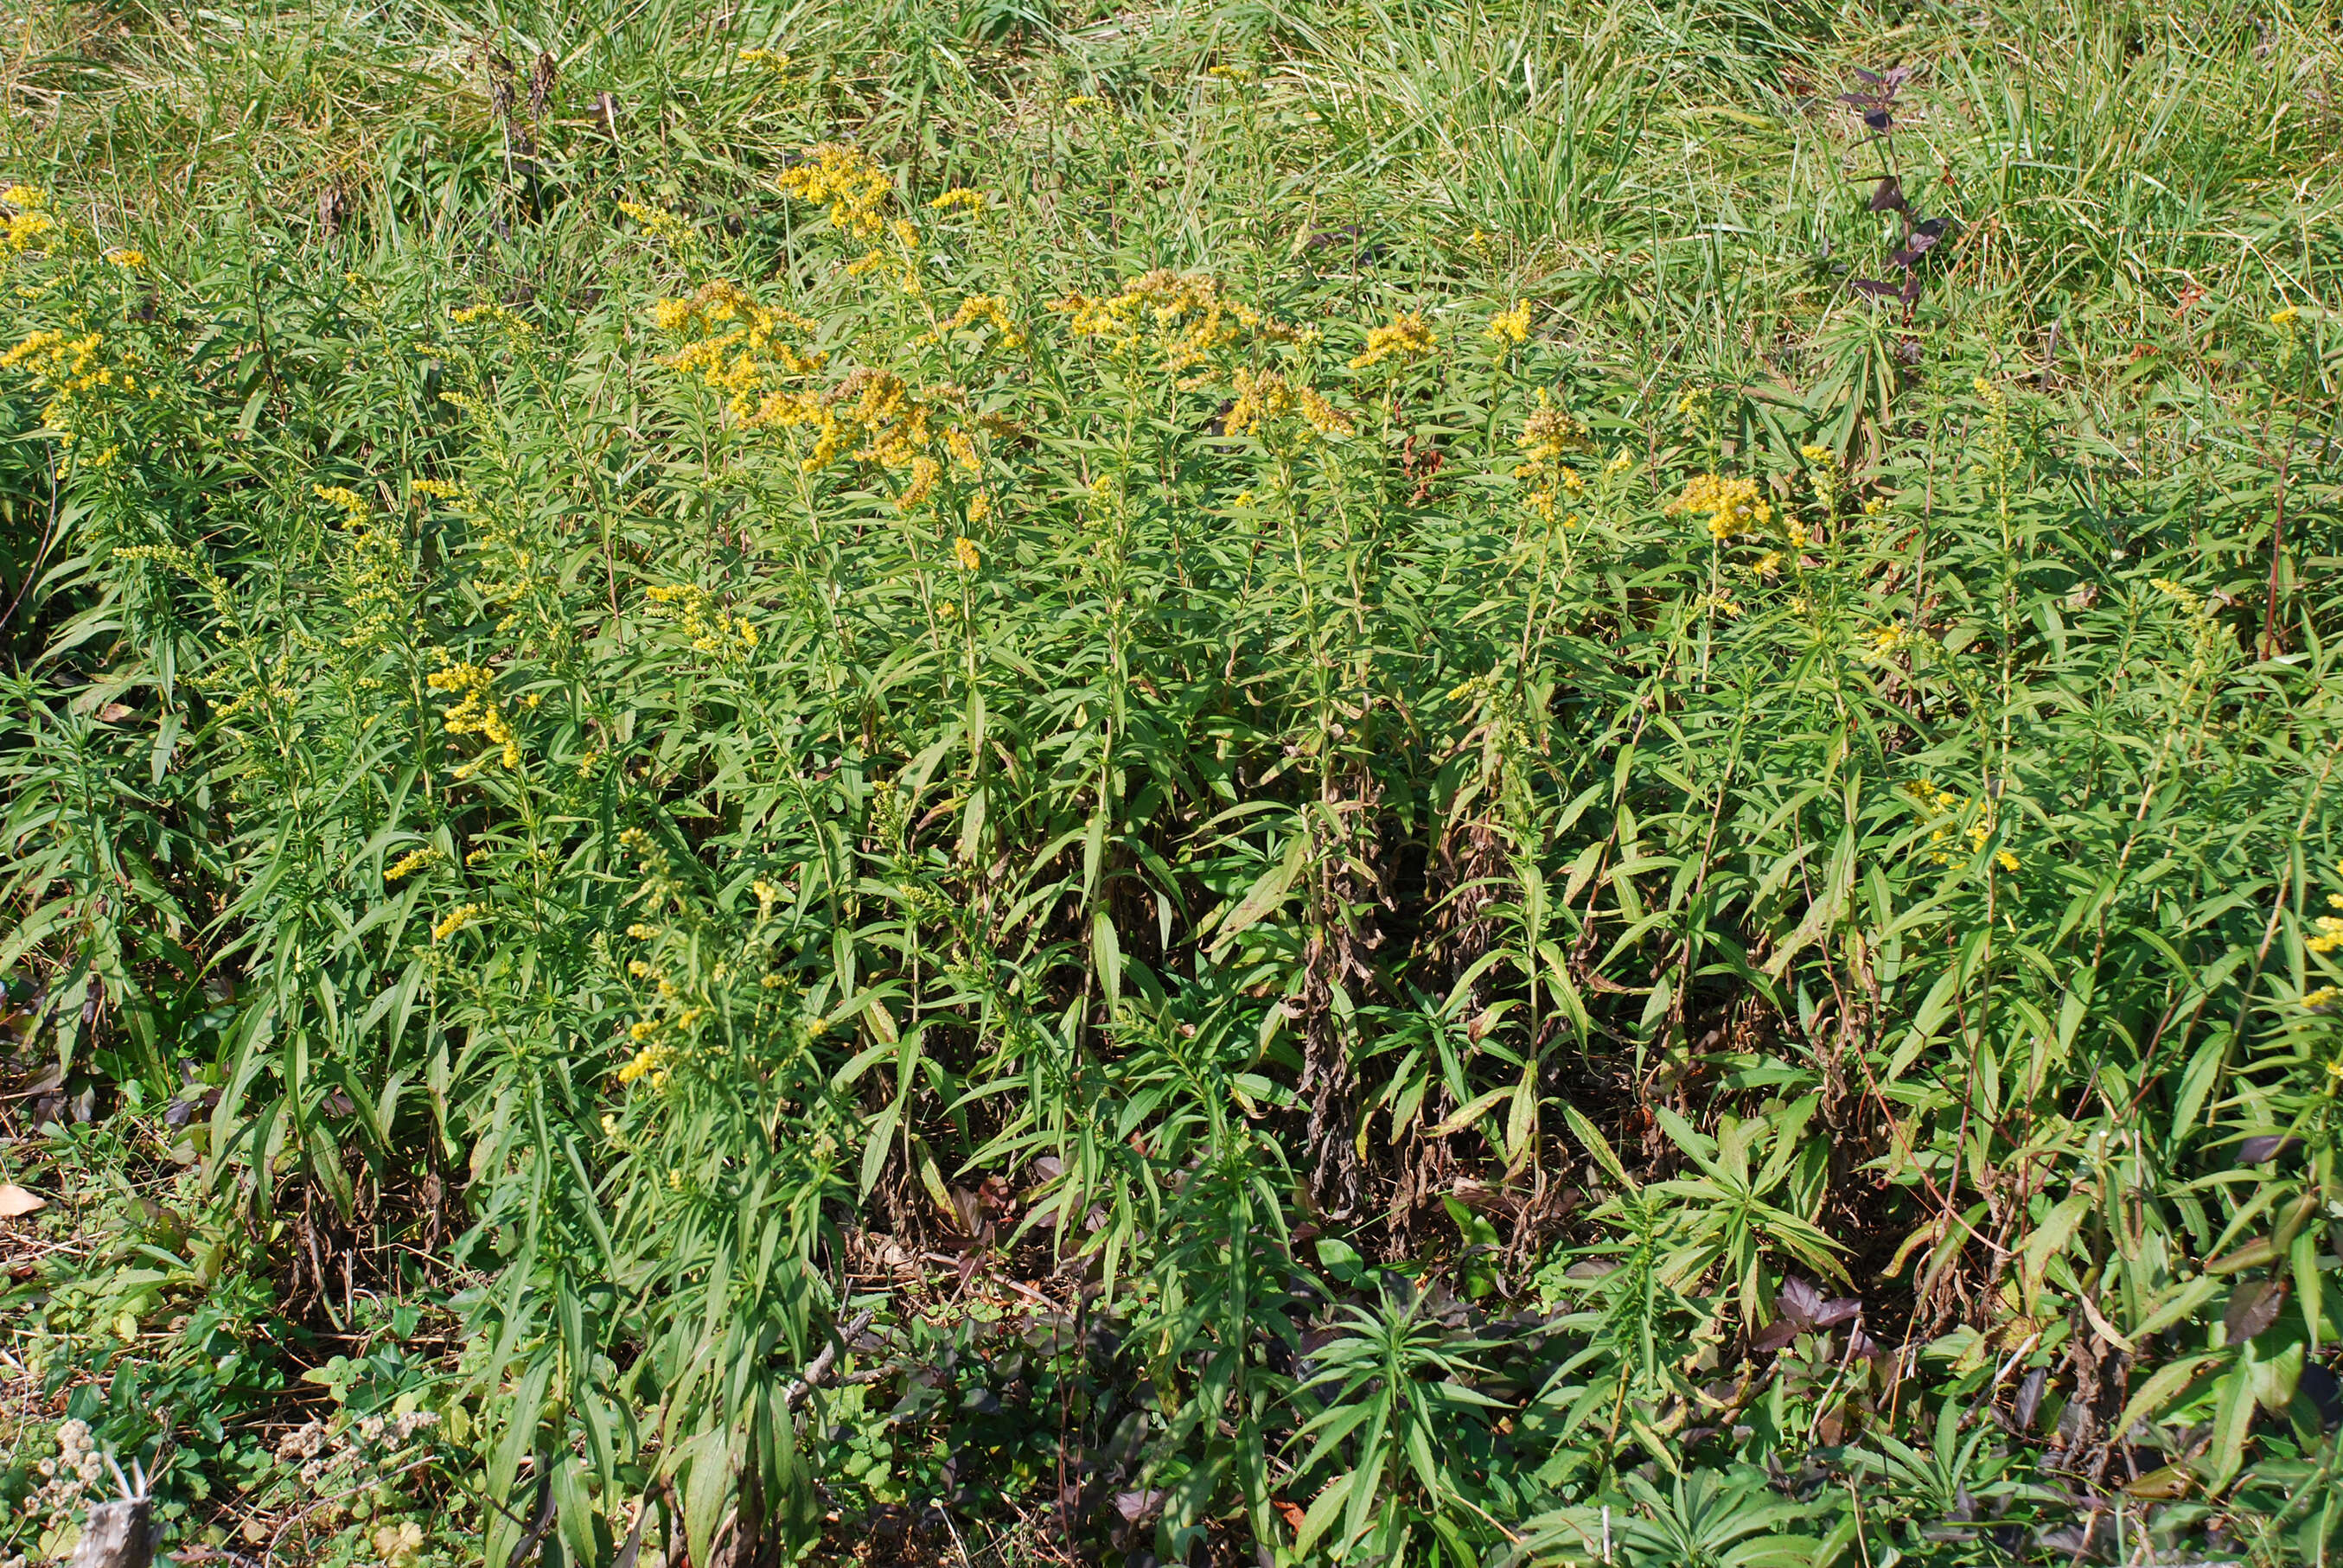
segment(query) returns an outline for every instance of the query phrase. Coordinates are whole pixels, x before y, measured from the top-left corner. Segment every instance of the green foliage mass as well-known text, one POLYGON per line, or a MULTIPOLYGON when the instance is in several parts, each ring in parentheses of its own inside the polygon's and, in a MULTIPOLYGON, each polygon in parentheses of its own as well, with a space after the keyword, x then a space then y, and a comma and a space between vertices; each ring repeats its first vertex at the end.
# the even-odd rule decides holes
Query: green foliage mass
MULTIPOLYGON (((4 277, 5 940, 21 1181, 58 1201, 8 1300, 27 1402, 155 1465, 176 1535, 359 1561, 749 1564, 870 1553, 886 1522, 1093 1562, 1731 1563, 2057 1560, 2165 1549, 2322 1562, 2343 1519, 2337 1422, 2338 788, 2337 30, 2325 8, 1377 5, 1092 13, 968 3, 700 10, 655 2, 595 22, 551 10, 44 10, 12 62, 4 277), (305 1512, 342 1486, 366 1504, 337 1536, 305 1512)), ((62 1552, 73 1511, 42 1420, 15 1432, 18 1551, 62 1552)))

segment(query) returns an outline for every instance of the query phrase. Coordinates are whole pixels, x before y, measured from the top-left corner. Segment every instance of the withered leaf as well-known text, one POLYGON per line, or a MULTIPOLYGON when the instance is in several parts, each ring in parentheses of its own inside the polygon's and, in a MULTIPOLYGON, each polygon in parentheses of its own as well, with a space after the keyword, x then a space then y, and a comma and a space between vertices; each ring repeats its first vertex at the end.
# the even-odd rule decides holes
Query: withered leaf
POLYGON ((2227 1342, 2235 1346, 2268 1329, 2277 1319, 2288 1294, 2288 1285, 2277 1281, 2265 1281, 2242 1287, 2232 1298, 2224 1317, 2227 1342))

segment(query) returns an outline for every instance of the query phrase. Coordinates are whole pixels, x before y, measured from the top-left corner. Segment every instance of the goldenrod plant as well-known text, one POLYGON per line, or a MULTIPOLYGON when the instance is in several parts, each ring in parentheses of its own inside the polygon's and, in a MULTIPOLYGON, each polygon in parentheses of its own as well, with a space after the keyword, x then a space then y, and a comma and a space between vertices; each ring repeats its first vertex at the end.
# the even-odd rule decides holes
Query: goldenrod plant
POLYGON ((2343 873, 2335 309, 2343 264, 2333 15, 2128 8, 1336 4, 1135 11, 969 4, 485 10, 429 1, 397 9, 37 7, 7 25, 0 204, 0 531, 7 1313, 4 1557, 64 1558, 110 1459, 146 1477, 179 1560, 758 1568, 794 1561, 1721 1565, 2324 1560, 2336 1548, 2343 873))

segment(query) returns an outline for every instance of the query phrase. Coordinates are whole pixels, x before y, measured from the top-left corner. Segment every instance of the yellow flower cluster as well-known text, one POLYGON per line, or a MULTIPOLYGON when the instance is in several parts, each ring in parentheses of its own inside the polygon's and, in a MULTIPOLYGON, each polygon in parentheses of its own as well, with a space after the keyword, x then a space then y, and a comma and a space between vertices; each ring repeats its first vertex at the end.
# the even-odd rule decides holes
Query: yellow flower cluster
POLYGON ((1666 508, 1670 514, 1685 513, 1706 518, 1709 532, 1718 542, 1727 542, 1769 525, 1774 516, 1769 503, 1760 498, 1757 480, 1750 477, 1727 478, 1710 472, 1689 480, 1683 494, 1666 508))
POLYGON ((963 536, 956 537, 953 542, 953 552, 956 564, 960 570, 972 573, 979 569, 980 559, 978 548, 971 539, 963 536))
POLYGON ((1516 468, 1515 477, 1526 477, 1523 470, 1546 466, 1568 454, 1583 450, 1587 445, 1587 431, 1583 422, 1565 409, 1555 405, 1546 388, 1540 387, 1536 393, 1537 406, 1525 419, 1520 447, 1525 459, 1522 468, 1516 468))
POLYGON ((0 203, 15 209, 5 221, 5 236, 0 236, 0 241, 10 254, 22 253, 56 227, 55 221, 45 209, 48 200, 46 193, 24 185, 15 185, 0 191, 0 203))
POLYGON ((1348 367, 1353 371, 1370 367, 1388 358, 1412 360, 1431 353, 1435 346, 1433 332, 1419 314, 1403 312, 1386 324, 1371 328, 1363 350, 1348 362, 1348 367))
POLYGON ((1337 441, 1356 433, 1353 421, 1311 387, 1293 384, 1279 372, 1239 369, 1232 377, 1235 395, 1225 418, 1223 431, 1229 437, 1259 432, 1265 424, 1273 429, 1289 415, 1298 416, 1302 424, 1318 436, 1337 441))
POLYGON ((493 749, 458 770, 458 779, 468 779, 493 757, 508 769, 518 769, 523 754, 517 736, 506 719, 493 689, 494 673, 482 666, 456 660, 443 649, 436 649, 443 668, 427 676, 427 685, 433 690, 458 699, 444 718, 445 730, 455 735, 480 734, 493 749))
MULTIPOLYGON (((343 603, 357 618, 340 645, 353 648, 377 646, 388 638, 402 597, 400 590, 405 558, 402 537, 376 520, 364 499, 346 487, 314 487, 316 497, 343 513, 341 532, 350 549, 347 558, 336 561, 335 573, 340 583, 343 603)), ((360 677, 362 684, 374 684, 374 677, 360 677)))
POLYGON ((1589 443, 1584 422, 1554 402, 1547 388, 1536 389, 1537 407, 1526 417, 1519 444, 1523 460, 1513 470, 1513 478, 1529 482, 1523 503, 1532 514, 1551 526, 1559 516, 1559 491, 1575 496, 1584 489, 1584 481, 1575 469, 1560 461, 1565 456, 1584 450, 1589 443))
POLYGON ((922 337, 922 342, 940 342, 949 333, 981 324, 990 326, 998 336, 1001 346, 1011 350, 1022 347, 1026 340, 1008 315, 1004 304, 997 296, 974 295, 964 299, 952 317, 940 323, 922 337))
MULTIPOLYGON (((906 511, 924 501, 943 474, 943 455, 967 472, 981 467, 973 440, 956 426, 941 427, 938 408, 964 400, 960 388, 942 386, 914 390, 894 373, 863 366, 830 388, 769 386, 770 376, 801 379, 823 371, 829 361, 825 352, 802 352, 778 336, 782 328, 810 335, 818 324, 789 309, 762 307, 729 283, 709 284, 689 297, 663 300, 652 308, 651 320, 661 330, 679 335, 706 334, 666 360, 670 368, 700 376, 709 387, 728 395, 727 413, 748 430, 812 428, 812 441, 800 464, 803 472, 817 472, 846 455, 910 474, 897 507, 906 511)), ((969 300, 940 331, 981 323, 991 326, 1010 347, 1024 342, 998 298, 980 295, 969 300)))
POLYGON ((2203 601, 2201 596, 2179 583, 2169 578, 2158 578, 2152 579, 2151 586, 2162 595, 2174 600, 2185 613, 2194 616, 2201 611, 2203 601))
POLYGON ((2312 953, 2326 954, 2343 947, 2343 918, 2328 915, 2317 918, 2316 928, 2319 934, 2306 942, 2306 948, 2312 953))
POLYGON ((768 373, 775 369, 785 377, 803 377, 818 373, 829 363, 826 352, 803 353, 777 334, 785 327, 809 337, 818 330, 818 323, 789 309, 763 307, 730 283, 719 281, 708 284, 689 297, 661 300, 651 307, 651 321, 659 330, 680 337, 705 333, 664 361, 671 369, 699 376, 707 387, 728 396, 727 414, 748 427, 791 423, 809 395, 767 388, 768 373))
MULTIPOLYGON (((141 383, 128 363, 110 363, 103 352, 107 343, 103 333, 93 331, 70 337, 58 330, 37 330, 0 355, 0 370, 18 370, 29 377, 35 387, 48 394, 40 416, 41 425, 58 433, 59 446, 72 448, 83 427, 77 412, 90 394, 110 388, 127 394, 142 390, 141 383)), ((118 447, 111 447, 84 459, 90 467, 104 467, 120 454, 118 447)), ((150 380, 142 387, 146 398, 156 397, 160 387, 150 380)))
MULTIPOLYGON (((1949 819, 1966 812, 1969 803, 1966 799, 1937 787, 1932 780, 1923 779, 1904 786, 1905 792, 1933 817, 1946 819, 1932 829, 1929 841, 1933 845, 1950 844, 1956 834, 1949 819)), ((1967 841, 1972 855, 1982 849, 1993 833, 1992 812, 1989 809, 1958 835, 1967 841)), ((1996 851, 1993 859, 2003 871, 2016 873, 2020 868, 2020 860, 2006 848, 1996 851)), ((1930 856, 1935 864, 1946 864, 1950 858, 1950 849, 1937 849, 1930 856)))
MULTIPOLYGON (((620 1083, 628 1085, 648 1077, 653 1089, 664 1088, 674 1055, 672 1048, 660 1044, 651 1044, 642 1047, 632 1060, 619 1068, 616 1076, 620 1083)), ((647 1029, 647 1024, 637 1024, 634 1029, 647 1029)))
POLYGON ((645 231, 659 240, 672 244, 689 239, 691 235, 690 225, 679 215, 648 205, 621 201, 617 204, 620 211, 639 224, 645 231))
POLYGON ((986 195, 979 190, 968 188, 954 188, 940 195, 927 204, 930 210, 946 213, 960 209, 982 211, 986 205, 986 195))
MULTIPOLYGON (((70 432, 70 412, 79 396, 102 387, 117 387, 125 391, 137 391, 139 383, 127 368, 117 368, 100 357, 105 336, 96 331, 71 337, 57 330, 38 330, 0 355, 0 369, 22 369, 52 397, 43 414, 44 424, 70 432)), ((147 387, 147 396, 154 397, 156 388, 147 387)))
POLYGON ((1910 641, 1910 634, 1901 623, 1889 623, 1864 635, 1858 641, 1864 657, 1875 660, 1885 660, 1906 647, 1910 641))
MULTIPOLYGON (((1180 377, 1204 363, 1214 351, 1243 342, 1249 334, 1277 343, 1302 345, 1316 341, 1316 328, 1293 328, 1267 319, 1261 313, 1228 298, 1218 280, 1207 274, 1184 274, 1160 268, 1127 280, 1119 293, 1099 297, 1075 292, 1051 303, 1050 309, 1071 317, 1069 327, 1075 336, 1100 339, 1115 349, 1133 349, 1151 329, 1167 372, 1180 377)), ((1182 382, 1183 389, 1202 384, 1203 377, 1182 382)))
MULTIPOLYGON (((769 423, 784 427, 810 423, 815 426, 813 444, 799 465, 806 473, 819 472, 843 455, 890 469, 911 471, 910 484, 897 504, 904 510, 924 499, 942 470, 932 453, 948 437, 938 417, 939 407, 960 401, 965 395, 957 387, 938 386, 915 389, 892 372, 860 366, 830 390, 807 397, 787 408, 777 408, 769 423)), ((945 449, 958 458, 959 451, 946 443, 945 449)))
POLYGON ((487 907, 478 903, 467 903, 458 907, 444 917, 432 927, 431 935, 435 942, 443 941, 461 930, 483 918, 488 912, 487 907))
POLYGON ((384 881, 395 882, 441 859, 442 852, 435 847, 427 846, 409 852, 384 872, 384 881))
POLYGON ((101 258, 109 265, 127 270, 139 268, 145 266, 146 259, 143 252, 135 248, 116 246, 106 249, 101 258))
POLYGON ((645 589, 652 616, 676 616, 685 637, 696 651, 717 658, 737 657, 758 645, 759 638, 753 622, 715 607, 711 595, 696 584, 656 585, 645 589))
POLYGON ((895 194, 892 180, 867 156, 851 146, 832 143, 815 146, 808 158, 783 173, 777 183, 781 192, 816 205, 826 204, 832 226, 848 236, 872 247, 848 266, 849 274, 859 276, 886 266, 891 261, 881 243, 891 236, 899 253, 891 258, 897 280, 907 294, 920 293, 916 249, 921 240, 919 229, 908 218, 889 217, 886 209, 895 194))
POLYGON ((782 173, 777 183, 780 191, 813 205, 828 205, 830 222, 837 229, 859 239, 875 239, 888 231, 884 208, 894 190, 893 183, 876 163, 859 150, 842 144, 826 143, 812 148, 809 157, 782 173))
POLYGON ((1509 310, 1496 313, 1492 317, 1486 334, 1489 339, 1502 347, 1519 345, 1526 340, 1532 313, 1527 300, 1520 300, 1509 310))
POLYGON ((368 520, 369 509, 366 502, 353 491, 345 487, 317 486, 313 487, 317 498, 335 507, 345 514, 344 528, 363 528, 368 520))

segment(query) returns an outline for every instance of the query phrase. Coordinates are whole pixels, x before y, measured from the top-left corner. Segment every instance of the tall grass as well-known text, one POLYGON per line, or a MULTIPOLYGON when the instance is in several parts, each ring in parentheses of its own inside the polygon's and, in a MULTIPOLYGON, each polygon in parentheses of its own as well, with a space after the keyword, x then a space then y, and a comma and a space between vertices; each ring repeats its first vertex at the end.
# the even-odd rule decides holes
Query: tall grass
MULTIPOLYGON (((894 1519, 1112 1561, 1815 1563, 2190 1551, 2323 1559, 2336 1523, 2333 1349, 2337 692, 2332 15, 1670 7, 1363 6, 1087 15, 973 5, 477 15, 456 9, 39 12, 10 65, 9 323, 7 852, 25 1181, 139 1193, 99 1252, 29 1273, 16 1343, 36 1400, 159 1463, 186 1536, 381 1556, 759 1563, 836 1555, 894 1519), (301 1372, 333 1402, 307 1451, 252 1437, 301 1372), (356 1474, 367 1525, 293 1502, 356 1474)), ((23 1542, 59 1552, 75 1499, 43 1493, 23 1542)))

